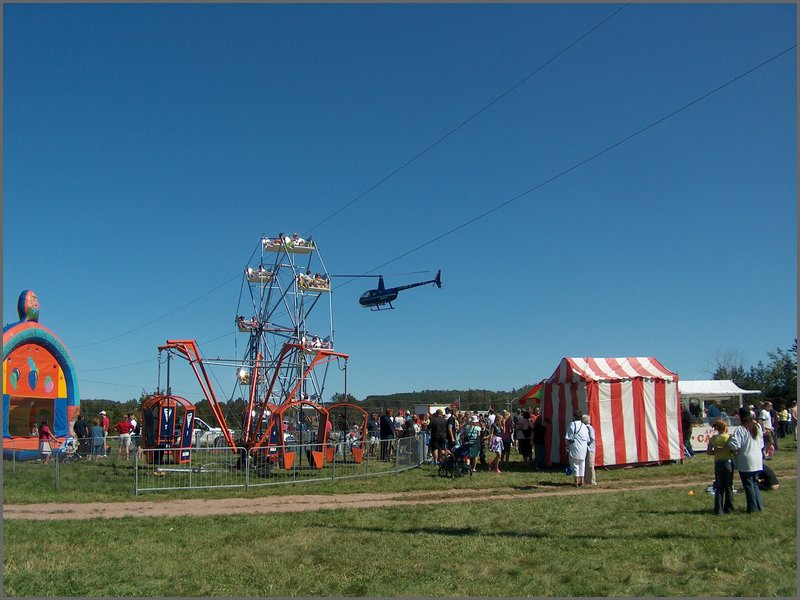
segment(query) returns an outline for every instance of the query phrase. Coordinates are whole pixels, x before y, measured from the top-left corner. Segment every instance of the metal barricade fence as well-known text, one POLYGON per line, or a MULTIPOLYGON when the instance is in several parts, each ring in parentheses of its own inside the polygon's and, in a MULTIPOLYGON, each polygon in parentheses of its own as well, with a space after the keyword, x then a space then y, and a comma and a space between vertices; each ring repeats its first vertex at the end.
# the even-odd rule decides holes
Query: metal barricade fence
MULTIPOLYGON (((12 475, 20 471, 20 476, 30 480, 32 478, 41 482, 51 482, 55 491, 63 488, 68 491, 79 486, 85 472, 79 469, 77 473, 69 469, 72 464, 92 461, 92 443, 90 437, 81 444, 77 438, 73 438, 71 447, 66 440, 50 444, 51 449, 49 458, 38 451, 38 438, 34 448, 28 443, 18 445, 16 440, 4 440, 4 458, 7 462, 4 468, 12 475), (27 465, 36 465, 34 472, 27 465)), ((132 470, 138 440, 132 441, 129 460, 126 461, 124 446, 119 452, 120 436, 110 436, 105 440, 110 448, 105 453, 101 452, 95 460, 117 466, 128 465, 132 470)))
POLYGON ((399 472, 419 466, 423 462, 425 447, 422 436, 397 439, 395 456, 390 460, 379 460, 379 442, 338 442, 323 445, 307 443, 288 445, 283 449, 268 447, 251 454, 243 448, 220 447, 206 448, 144 450, 136 453, 134 466, 135 476, 135 494, 154 491, 219 488, 245 488, 372 476, 399 472))
POLYGON ((16 469, 16 459, 17 455, 16 440, 4 441, 3 449, 4 451, 4 460, 9 460, 10 464, 10 471, 13 473, 16 469))
MULTIPOLYGON (((31 451, 36 454, 36 458, 27 457, 27 460, 41 461, 45 458, 38 455, 38 439, 36 439, 35 450, 30 447, 30 443, 26 444, 24 448, 17 449, 17 440, 4 440, 3 444, 4 454, 11 464, 12 472, 16 467, 19 454, 30 455, 31 451)), ((121 436, 111 435, 105 439, 106 447, 100 455, 105 458, 115 458, 126 459, 125 447, 120 448, 121 436)), ((82 458, 92 456, 92 439, 88 437, 82 440, 77 437, 73 437, 73 452, 78 454, 82 458)), ((66 443, 66 438, 63 442, 50 444, 52 458, 59 456, 64 456, 63 447, 66 443)), ((141 442, 141 436, 130 436, 130 455, 131 459, 141 442)))
MULTIPOLYGON (((54 489, 67 492, 78 488, 86 473, 79 465, 76 471, 72 464, 91 462, 113 465, 116 473, 124 474, 124 465, 133 470, 135 494, 149 491, 216 488, 245 488, 372 476, 401 472, 421 465, 425 455, 424 437, 420 435, 393 441, 391 454, 381 461, 380 441, 353 442, 337 441, 324 445, 304 443, 286 446, 284 451, 274 447, 250 454, 243 448, 206 448, 143 450, 139 437, 133 436, 128 460, 123 446, 120 452, 120 436, 109 436, 106 441, 110 447, 105 454, 92 457, 91 438, 80 444, 76 439, 74 450, 68 453, 61 446, 53 445, 50 463, 36 468, 41 483, 52 482, 54 489)), ((20 469, 20 476, 29 478, 30 468, 17 469, 17 453, 12 440, 6 446, 11 474, 20 469)), ((41 463, 43 459, 38 458, 24 463, 41 463)))

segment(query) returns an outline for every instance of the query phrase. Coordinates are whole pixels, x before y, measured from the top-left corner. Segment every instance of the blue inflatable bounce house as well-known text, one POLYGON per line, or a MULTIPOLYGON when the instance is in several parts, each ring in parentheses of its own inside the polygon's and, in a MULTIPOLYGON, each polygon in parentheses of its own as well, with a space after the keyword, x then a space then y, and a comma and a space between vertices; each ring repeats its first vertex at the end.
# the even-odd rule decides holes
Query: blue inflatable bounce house
POLYGON ((39 323, 39 302, 35 293, 28 289, 20 294, 17 306, 20 321, 3 327, 3 458, 15 456, 17 460, 39 458, 38 427, 43 420, 47 421, 54 435, 62 442, 71 432, 71 424, 76 419, 79 412, 79 398, 76 372, 70 355, 63 343, 53 332, 39 323))

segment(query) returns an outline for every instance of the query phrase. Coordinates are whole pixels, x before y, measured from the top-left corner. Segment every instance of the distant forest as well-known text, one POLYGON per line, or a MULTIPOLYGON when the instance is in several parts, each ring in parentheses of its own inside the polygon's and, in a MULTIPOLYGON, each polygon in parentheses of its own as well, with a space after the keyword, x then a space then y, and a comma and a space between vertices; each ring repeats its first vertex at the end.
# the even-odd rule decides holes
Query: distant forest
POLYGON ((379 411, 387 408, 402 409, 413 409, 417 405, 429 404, 434 405, 452 405, 457 402, 461 410, 486 410, 490 408, 511 409, 517 406, 517 400, 531 389, 534 384, 509 391, 473 390, 429 390, 383 395, 370 395, 360 402, 361 406, 370 411, 379 411))

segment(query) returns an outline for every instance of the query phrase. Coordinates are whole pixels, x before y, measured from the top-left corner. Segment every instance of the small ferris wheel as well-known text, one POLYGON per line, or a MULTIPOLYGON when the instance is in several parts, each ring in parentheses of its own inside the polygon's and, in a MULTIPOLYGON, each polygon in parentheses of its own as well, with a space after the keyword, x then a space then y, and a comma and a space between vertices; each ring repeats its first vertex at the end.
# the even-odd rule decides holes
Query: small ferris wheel
POLYGON ((316 243, 294 234, 290 237, 281 234, 276 237, 262 237, 244 270, 242 288, 235 323, 240 336, 244 338, 244 347, 236 353, 242 357, 236 376, 243 398, 250 397, 250 406, 256 407, 249 426, 257 438, 257 425, 267 415, 284 405, 299 402, 321 404, 330 363, 348 356, 334 351, 331 281, 316 243))
POLYGON ((324 462, 332 460, 323 453, 331 427, 329 411, 323 406, 323 395, 329 368, 334 363, 343 371, 346 397, 348 355, 334 350, 331 283, 317 246, 313 241, 282 234, 276 238, 262 237, 245 268, 235 323, 236 328, 244 342, 234 361, 203 361, 196 340, 169 340, 159 348, 159 390, 161 378, 161 352, 167 351, 167 396, 159 396, 160 401, 170 401, 170 357, 177 356, 188 361, 222 430, 223 443, 236 452, 253 454, 259 469, 268 469, 277 461, 285 468, 292 468, 298 446, 306 446, 315 468, 321 468, 324 462), (215 393, 206 367, 209 363, 236 367, 236 383, 245 406, 241 416, 241 429, 228 427, 221 404, 215 393))

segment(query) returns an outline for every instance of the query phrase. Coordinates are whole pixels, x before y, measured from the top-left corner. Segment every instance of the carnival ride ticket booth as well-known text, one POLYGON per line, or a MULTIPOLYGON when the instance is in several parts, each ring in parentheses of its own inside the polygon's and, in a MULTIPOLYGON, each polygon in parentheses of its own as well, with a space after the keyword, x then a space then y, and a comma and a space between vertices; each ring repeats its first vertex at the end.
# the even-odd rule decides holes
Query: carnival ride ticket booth
POLYGON ((190 450, 193 439, 195 408, 191 402, 179 396, 163 395, 157 395, 148 396, 143 402, 140 409, 140 415, 142 426, 142 447, 146 450, 145 457, 148 463, 161 464, 167 463, 182 464, 190 462, 190 450))

